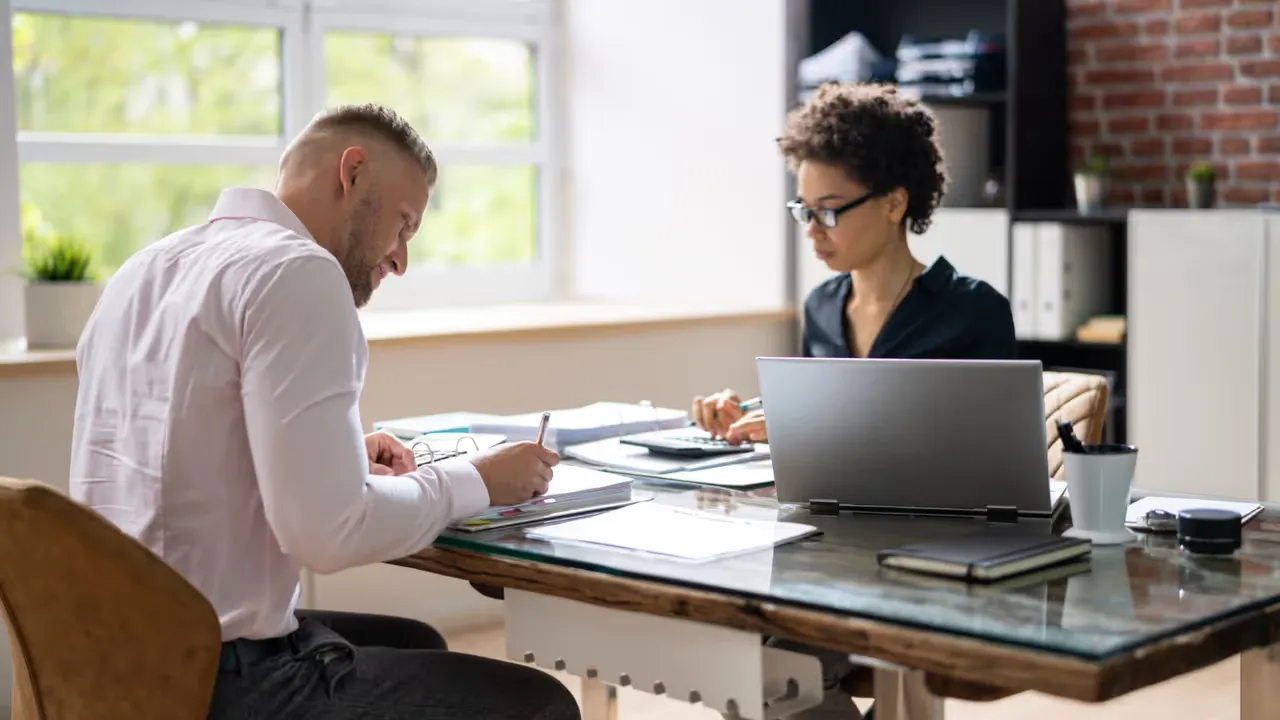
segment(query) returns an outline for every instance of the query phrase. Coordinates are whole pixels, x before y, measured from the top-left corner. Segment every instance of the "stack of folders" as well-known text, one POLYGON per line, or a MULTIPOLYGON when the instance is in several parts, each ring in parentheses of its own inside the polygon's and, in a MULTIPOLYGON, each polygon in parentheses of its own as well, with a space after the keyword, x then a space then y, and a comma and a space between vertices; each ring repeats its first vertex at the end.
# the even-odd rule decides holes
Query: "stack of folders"
MULTIPOLYGON (((686 411, 654 407, 649 405, 612 402, 599 402, 580 407, 552 410, 544 439, 546 445, 560 451, 569 446, 645 432, 683 427, 687 422, 686 411)), ((463 432, 504 436, 510 442, 531 441, 537 438, 542 417, 542 412, 505 416, 470 413, 450 413, 439 415, 405 418, 376 423, 375 429, 388 431, 402 438, 412 438, 426 433, 463 432)))
POLYGON ((989 529, 970 536, 929 541, 881 551, 877 555, 879 563, 885 567, 974 582, 989 583, 1063 564, 1078 562, 1091 554, 1091 542, 1086 539, 989 529))
POLYGON ((465 532, 474 532, 534 523, 552 519, 621 507, 639 501, 632 499, 631 480, 621 476, 581 467, 562 465, 556 467, 547 493, 526 503, 506 506, 493 506, 478 514, 454 524, 452 528, 465 532))

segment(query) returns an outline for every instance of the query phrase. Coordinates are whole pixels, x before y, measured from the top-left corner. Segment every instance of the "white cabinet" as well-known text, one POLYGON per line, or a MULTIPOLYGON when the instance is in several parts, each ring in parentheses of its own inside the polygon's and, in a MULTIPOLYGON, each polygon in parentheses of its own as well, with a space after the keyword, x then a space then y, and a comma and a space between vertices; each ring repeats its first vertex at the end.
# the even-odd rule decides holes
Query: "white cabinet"
MULTIPOLYGON (((923 235, 908 234, 908 241, 913 253, 920 262, 929 265, 940 255, 944 255, 960 273, 985 281, 1004 295, 1009 296, 1009 213, 1002 209, 974 208, 944 208, 936 209, 930 229, 923 235)), ((798 227, 793 230, 796 274, 796 304, 800 309, 812 288, 834 274, 823 263, 814 257, 811 244, 803 228, 798 227)))
MULTIPOLYGON (((1134 210, 1130 215, 1128 229, 1128 436, 1140 451, 1134 485, 1144 489, 1206 494, 1243 499, 1260 499, 1262 484, 1262 429, 1266 383, 1263 362, 1263 350, 1278 338, 1280 327, 1266 328, 1267 285, 1280 290, 1280 273, 1268 273, 1267 257, 1280 251, 1266 236, 1267 215, 1259 211, 1134 210)), ((1266 401, 1270 412, 1277 412, 1280 404, 1266 401)))
POLYGON ((1266 212, 1267 258, 1267 277, 1269 281, 1265 295, 1266 301, 1264 313, 1267 340, 1263 365, 1265 381, 1265 403, 1266 411, 1262 419, 1263 431, 1260 435, 1263 445, 1263 499, 1270 501, 1280 501, 1280 211, 1266 212))
POLYGON ((1004 209, 971 208, 939 208, 935 213, 931 227, 924 235, 909 234, 909 243, 914 254, 920 262, 929 265, 940 255, 945 256, 960 273, 987 282, 1007 298, 1010 293, 1009 215, 1004 209))

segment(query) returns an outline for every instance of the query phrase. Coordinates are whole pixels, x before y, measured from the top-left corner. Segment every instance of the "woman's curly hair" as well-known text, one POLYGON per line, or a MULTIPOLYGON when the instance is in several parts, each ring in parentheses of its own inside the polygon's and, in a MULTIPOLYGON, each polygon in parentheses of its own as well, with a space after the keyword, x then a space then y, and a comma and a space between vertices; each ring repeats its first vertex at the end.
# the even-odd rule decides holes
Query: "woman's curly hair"
POLYGON ((932 214, 942 198, 947 180, 932 113, 918 101, 901 94, 892 85, 824 83, 807 102, 788 114, 784 135, 778 139, 778 147, 794 171, 804 160, 837 166, 873 193, 881 194, 903 187, 909 197, 904 219, 913 233, 922 234, 929 228, 932 214))

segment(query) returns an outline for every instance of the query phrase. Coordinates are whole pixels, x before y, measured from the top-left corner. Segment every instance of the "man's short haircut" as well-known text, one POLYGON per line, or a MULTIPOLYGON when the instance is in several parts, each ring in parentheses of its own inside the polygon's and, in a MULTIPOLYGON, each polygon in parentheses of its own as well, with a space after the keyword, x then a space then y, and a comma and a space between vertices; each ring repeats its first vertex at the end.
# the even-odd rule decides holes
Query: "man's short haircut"
POLYGON ((438 176, 438 167, 432 151, 413 127, 395 111, 385 106, 373 103, 339 105, 325 109, 312 120, 310 127, 317 131, 353 129, 371 132, 388 141, 418 162, 426 178, 428 187, 434 186, 438 176))

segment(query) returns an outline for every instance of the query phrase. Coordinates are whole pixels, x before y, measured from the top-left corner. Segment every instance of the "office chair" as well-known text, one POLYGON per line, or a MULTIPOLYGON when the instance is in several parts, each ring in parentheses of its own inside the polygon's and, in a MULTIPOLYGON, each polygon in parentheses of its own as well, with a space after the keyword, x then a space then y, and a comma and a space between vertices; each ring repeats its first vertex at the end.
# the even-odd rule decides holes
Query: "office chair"
POLYGON ((1060 481, 1065 480, 1065 472, 1062 462, 1062 448, 1056 425, 1059 420, 1070 420, 1080 441, 1086 444, 1098 443, 1102 440, 1109 399, 1109 386, 1105 377, 1093 374, 1066 372, 1044 371, 1043 379, 1048 459, 1050 477, 1060 481))
POLYGON ((203 720, 209 712, 221 649, 220 623, 210 603, 176 571, 104 518, 45 484, 0 477, 0 610, 9 632, 14 666, 14 720, 131 720, 148 717, 203 720))

